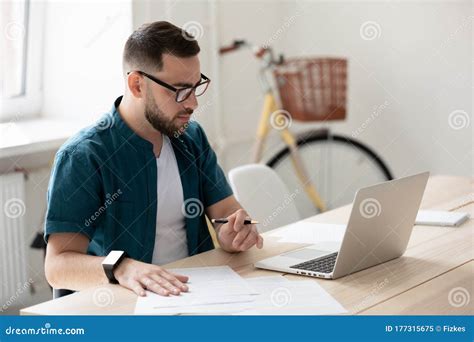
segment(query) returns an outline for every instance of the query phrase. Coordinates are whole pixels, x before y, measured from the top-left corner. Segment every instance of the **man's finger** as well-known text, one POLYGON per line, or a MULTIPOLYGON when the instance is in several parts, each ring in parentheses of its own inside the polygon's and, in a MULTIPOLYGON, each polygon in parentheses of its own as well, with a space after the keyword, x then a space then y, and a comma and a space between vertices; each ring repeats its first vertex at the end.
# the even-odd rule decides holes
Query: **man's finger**
POLYGON ((254 230, 252 230, 249 234, 245 240, 240 246, 240 250, 242 251, 246 251, 258 242, 258 233, 254 230))
POLYGON ((132 281, 129 288, 133 291, 139 296, 143 296, 142 297, 146 296, 146 292, 142 285, 137 281, 132 280, 132 281))
POLYGON ((239 231, 233 240, 232 245, 233 247, 238 249, 242 244, 251 232, 252 230, 250 225, 249 225, 245 227, 240 231, 239 231))
MULTIPOLYGON (((170 280, 163 276, 157 275, 153 275, 152 278, 154 280, 158 283, 160 284, 160 286, 168 290, 171 294, 176 295, 180 295, 181 291, 180 285, 176 286, 172 280, 170 280)), ((173 280, 177 281, 174 277, 173 280)))
POLYGON ((181 282, 183 283, 187 283, 189 279, 189 277, 184 275, 178 274, 172 272, 166 271, 167 273, 171 275, 177 279, 181 282))
POLYGON ((236 215, 235 220, 235 221, 233 224, 233 228, 235 232, 239 232, 244 229, 246 225, 244 223, 245 220, 250 218, 246 212, 242 209, 240 209, 234 214, 236 215))
POLYGON ((219 232, 224 234, 230 236, 235 233, 233 229, 233 227, 235 223, 236 216, 235 213, 227 217, 228 223, 224 224, 222 224, 219 228, 219 232), (225 229, 221 229, 225 227, 227 228, 225 229))
POLYGON ((263 238, 259 233, 257 237, 258 239, 257 244, 257 248, 260 249, 264 248, 263 247, 263 238))
POLYGON ((143 286, 147 289, 153 292, 163 296, 169 296, 170 292, 170 291, 165 288, 161 286, 161 282, 158 282, 148 277, 143 277, 140 281, 143 286))
MULTIPOLYGON (((178 275, 175 275, 169 272, 163 272, 162 275, 165 278, 171 283, 175 286, 181 291, 187 291, 188 289, 188 287, 181 282, 178 278, 178 275)), ((185 278, 187 282, 188 277, 179 275, 182 279, 185 278)))

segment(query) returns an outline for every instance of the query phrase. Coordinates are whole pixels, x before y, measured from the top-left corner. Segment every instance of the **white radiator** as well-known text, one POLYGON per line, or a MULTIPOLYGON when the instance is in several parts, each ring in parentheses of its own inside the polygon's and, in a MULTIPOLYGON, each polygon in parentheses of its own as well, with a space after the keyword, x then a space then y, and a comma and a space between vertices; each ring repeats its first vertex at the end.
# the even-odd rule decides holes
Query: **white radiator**
POLYGON ((0 214, 0 303, 8 303, 14 300, 18 297, 18 292, 24 290, 25 284, 27 284, 27 271, 26 248, 29 244, 25 239, 25 215, 26 211, 25 202, 25 183, 24 174, 19 172, 0 175, 0 204, 1 202, 0 214))

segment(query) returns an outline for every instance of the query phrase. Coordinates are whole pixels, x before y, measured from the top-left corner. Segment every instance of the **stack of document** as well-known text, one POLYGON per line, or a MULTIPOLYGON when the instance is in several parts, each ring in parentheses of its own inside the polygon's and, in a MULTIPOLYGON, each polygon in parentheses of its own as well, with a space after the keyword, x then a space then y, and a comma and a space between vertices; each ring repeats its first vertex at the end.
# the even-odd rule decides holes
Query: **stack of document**
POLYGON ((135 309, 135 314, 148 315, 207 314, 211 315, 218 314, 251 315, 302 315, 335 314, 346 313, 345 309, 321 287, 314 281, 310 280, 300 281, 290 281, 281 276, 264 277, 244 279, 227 266, 213 267, 171 269, 172 272, 189 276, 188 291, 178 296, 163 297, 148 291, 146 297, 138 297, 135 309))
POLYGON ((231 303, 245 303, 254 301, 258 292, 252 288, 249 284, 228 266, 221 267, 181 268, 169 270, 174 273, 189 276, 188 284, 189 292, 182 292, 180 296, 175 296, 171 295, 167 297, 163 296, 147 291, 146 297, 138 297, 135 312, 137 314, 174 314, 193 313, 205 306, 215 307, 214 312, 220 309, 228 310, 224 307, 219 307, 219 305, 231 303))

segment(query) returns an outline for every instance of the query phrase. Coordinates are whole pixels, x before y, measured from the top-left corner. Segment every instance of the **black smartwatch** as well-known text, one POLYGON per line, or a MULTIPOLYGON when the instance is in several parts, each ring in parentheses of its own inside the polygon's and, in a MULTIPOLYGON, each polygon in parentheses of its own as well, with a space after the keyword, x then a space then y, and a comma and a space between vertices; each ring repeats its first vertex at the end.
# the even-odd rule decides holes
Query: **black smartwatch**
POLYGON ((118 282, 114 275, 114 271, 127 255, 124 251, 112 250, 103 261, 102 264, 105 273, 110 283, 114 284, 118 284, 118 282))

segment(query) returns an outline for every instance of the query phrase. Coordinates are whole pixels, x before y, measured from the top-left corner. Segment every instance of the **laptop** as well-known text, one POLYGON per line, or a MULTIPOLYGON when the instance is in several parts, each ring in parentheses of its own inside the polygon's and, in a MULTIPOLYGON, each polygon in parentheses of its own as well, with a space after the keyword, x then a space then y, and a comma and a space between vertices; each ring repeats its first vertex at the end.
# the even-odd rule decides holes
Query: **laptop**
POLYGON ((255 265, 258 268, 321 278, 334 279, 383 263, 401 256, 405 252, 413 227, 430 172, 422 173, 390 181, 359 189, 356 194, 348 223, 342 240, 340 244, 333 241, 322 242, 258 261, 255 265))

